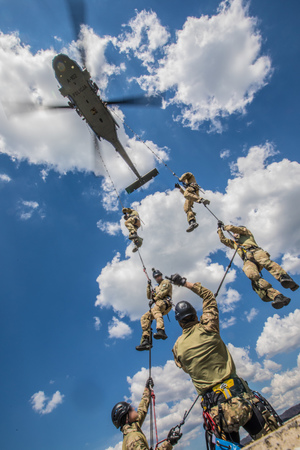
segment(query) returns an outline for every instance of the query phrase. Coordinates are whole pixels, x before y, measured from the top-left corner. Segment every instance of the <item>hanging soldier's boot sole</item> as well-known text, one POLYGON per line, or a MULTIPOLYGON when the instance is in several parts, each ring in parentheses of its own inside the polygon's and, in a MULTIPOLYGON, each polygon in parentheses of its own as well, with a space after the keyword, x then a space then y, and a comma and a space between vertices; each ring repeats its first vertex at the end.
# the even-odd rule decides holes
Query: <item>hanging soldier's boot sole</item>
POLYGON ((191 223, 189 227, 186 231, 186 232, 190 232, 192 231, 200 225, 196 222, 192 223, 191 223))
POLYGON ((299 287, 291 277, 283 275, 284 276, 281 276, 279 281, 284 288, 288 289, 288 288, 292 290, 292 291, 296 291, 299 287))
POLYGON ((141 237, 137 236, 138 237, 134 239, 134 242, 135 246, 133 250, 131 251, 134 253, 138 251, 138 247, 139 248, 142 246, 143 240, 141 237))
POLYGON ((156 334, 155 332, 153 335, 153 337, 158 340, 159 339, 160 339, 164 340, 168 338, 168 337, 163 329, 158 329, 156 334))
POLYGON ((151 350, 149 349, 152 348, 152 346, 151 346, 149 341, 143 341, 140 345, 136 346, 136 350, 139 351, 151 350))
POLYGON ((277 295, 272 303, 272 307, 276 309, 280 309, 284 306, 286 306, 290 303, 291 299, 281 294, 280 294, 278 295, 277 295))

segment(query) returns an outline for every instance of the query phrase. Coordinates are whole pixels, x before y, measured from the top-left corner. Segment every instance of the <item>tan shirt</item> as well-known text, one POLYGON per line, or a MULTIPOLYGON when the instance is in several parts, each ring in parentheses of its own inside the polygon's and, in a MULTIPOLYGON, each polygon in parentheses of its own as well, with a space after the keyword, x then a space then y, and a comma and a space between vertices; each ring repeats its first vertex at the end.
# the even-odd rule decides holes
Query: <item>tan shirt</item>
POLYGON ((203 312, 200 321, 187 328, 183 329, 183 333, 177 340, 173 348, 173 352, 176 365, 189 374, 196 389, 200 395, 215 385, 235 374, 236 370, 234 362, 226 346, 220 337, 219 328, 219 314, 216 300, 212 292, 201 285, 201 283, 195 283, 191 290, 203 299, 203 312))

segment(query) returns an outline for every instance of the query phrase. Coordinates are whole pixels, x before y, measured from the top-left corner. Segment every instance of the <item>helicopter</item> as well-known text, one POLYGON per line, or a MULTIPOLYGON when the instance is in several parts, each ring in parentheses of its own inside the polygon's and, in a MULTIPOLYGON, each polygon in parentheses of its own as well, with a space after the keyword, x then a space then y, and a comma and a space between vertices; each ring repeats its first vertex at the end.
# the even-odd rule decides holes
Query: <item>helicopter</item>
MULTIPOLYGON (((110 101, 104 101, 100 98, 98 85, 91 79, 91 76, 86 67, 86 51, 84 46, 81 42, 78 47, 82 67, 75 61, 65 54, 61 53, 57 55, 53 58, 52 65, 55 76, 60 86, 59 90, 62 96, 68 98, 68 104, 64 105, 46 105, 29 102, 18 103, 2 102, 17 114, 27 113, 37 110, 49 110, 74 109, 77 113, 89 126, 94 134, 94 152, 99 154, 100 150, 99 141, 103 139, 109 142, 123 159, 137 178, 137 180, 124 189, 130 194, 157 176, 159 172, 156 168, 142 176, 136 168, 123 146, 118 137, 117 131, 118 125, 107 106, 116 104, 133 105, 162 106, 163 96, 136 96, 118 99, 110 101)), ((81 27, 85 22, 85 0, 65 0, 70 16, 73 25, 76 38, 80 41, 82 36, 82 31, 81 27)))
MULTIPOLYGON (((99 89, 96 83, 91 80, 90 74, 86 68, 82 70, 80 66, 73 60, 64 54, 59 54, 53 58, 52 64, 55 74, 57 80, 61 86, 59 90, 61 94, 69 100, 67 108, 75 109, 78 115, 84 119, 95 134, 96 138, 100 140, 102 138, 111 143, 137 177, 136 181, 126 188, 126 193, 131 193, 158 175, 157 168, 153 169, 145 175, 141 176, 126 152, 118 138, 117 133, 118 125, 107 107, 108 104, 124 103, 139 104, 143 104, 143 99, 150 104, 151 100, 144 97, 135 97, 134 98, 103 102, 98 94, 99 89)), ((98 145, 97 141, 93 141, 98 145)))

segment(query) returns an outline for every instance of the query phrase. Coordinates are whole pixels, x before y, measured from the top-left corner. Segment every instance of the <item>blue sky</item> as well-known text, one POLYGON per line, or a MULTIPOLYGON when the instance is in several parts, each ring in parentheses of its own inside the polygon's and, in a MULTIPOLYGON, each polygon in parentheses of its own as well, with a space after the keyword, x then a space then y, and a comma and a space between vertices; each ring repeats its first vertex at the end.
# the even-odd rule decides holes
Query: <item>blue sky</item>
MULTIPOLYGON (((139 318, 147 310, 146 279, 137 255, 132 252, 114 194, 101 166, 96 167, 97 177, 92 173, 94 166, 90 131, 74 112, 41 112, 7 118, 7 110, 0 106, 0 133, 1 279, 1 419, 0 447, 6 450, 70 449, 119 450, 121 437, 111 423, 110 412, 113 405, 125 397, 137 404, 147 377, 148 355, 135 350, 141 335, 139 318)), ((87 64, 105 99, 131 94, 165 91, 168 104, 165 109, 129 108, 116 109, 117 114, 161 156, 179 176, 186 171, 193 171, 211 202, 211 209, 226 223, 243 223, 251 229, 260 245, 300 283, 299 197, 300 192, 299 137, 299 3, 261 0, 221 2, 212 0, 179 2, 101 1, 90 0, 87 4, 87 26, 83 36, 88 50, 87 64)), ((216 235, 216 222, 201 205, 197 211, 198 229, 187 235, 182 196, 173 188, 176 180, 120 122, 119 136, 139 169, 146 172, 156 166, 161 174, 145 188, 128 196, 123 189, 135 179, 108 143, 102 142, 100 148, 125 205, 135 205, 145 223, 140 233, 144 240, 141 252, 148 270, 155 266, 168 275, 177 271, 215 291, 230 259, 216 235)), ((291 304, 278 312, 255 296, 237 258, 219 296, 221 333, 235 360, 239 374, 249 381, 250 386, 263 392, 280 412, 300 401, 300 347, 298 292, 287 291, 292 299, 291 304)), ((0 98, 2 102, 28 100, 63 104, 51 66, 52 58, 62 51, 79 60, 66 5, 58 1, 28 2, 0 0, 0 98)), ((171 311, 170 322, 166 321, 167 341, 154 342, 153 365, 160 439, 164 438, 169 428, 177 424, 194 399, 195 391, 187 376, 173 366, 171 348, 181 332, 171 311)), ((177 448, 205 448, 200 407, 191 415, 184 428, 184 438, 177 448)), ((201 313, 201 300, 184 288, 174 288, 174 302, 188 298, 201 313)), ((277 289, 283 289, 266 272, 265 276, 277 289)), ((149 436, 149 425, 147 421, 143 427, 149 436)))

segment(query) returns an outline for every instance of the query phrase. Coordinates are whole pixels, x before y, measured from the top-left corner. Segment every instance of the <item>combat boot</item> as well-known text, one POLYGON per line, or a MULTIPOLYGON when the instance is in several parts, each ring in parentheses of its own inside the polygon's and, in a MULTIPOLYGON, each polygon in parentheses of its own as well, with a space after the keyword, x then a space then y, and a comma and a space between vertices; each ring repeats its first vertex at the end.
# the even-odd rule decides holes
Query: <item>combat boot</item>
POLYGON ((141 343, 140 345, 136 346, 136 350, 140 351, 149 350, 152 346, 151 347, 150 342, 148 338, 145 338, 141 343))
POLYGON ((200 225, 196 222, 196 220, 195 219, 191 219, 189 222, 189 226, 187 230, 186 231, 186 232, 190 232, 192 231, 200 225))
POLYGON ((275 297, 275 298, 272 302, 272 306, 276 309, 280 309, 284 306, 286 306, 290 303, 291 299, 281 294, 280 294, 275 297))
POLYGON ((157 332, 153 334, 153 337, 156 339, 163 339, 163 340, 167 339, 168 336, 166 334, 164 329, 157 329, 157 332))
POLYGON ((131 233, 129 235, 129 239, 132 240, 136 239, 138 236, 136 232, 131 233))
POLYGON ((292 278, 288 275, 281 275, 279 281, 284 288, 289 288, 293 291, 296 291, 299 287, 292 278))

